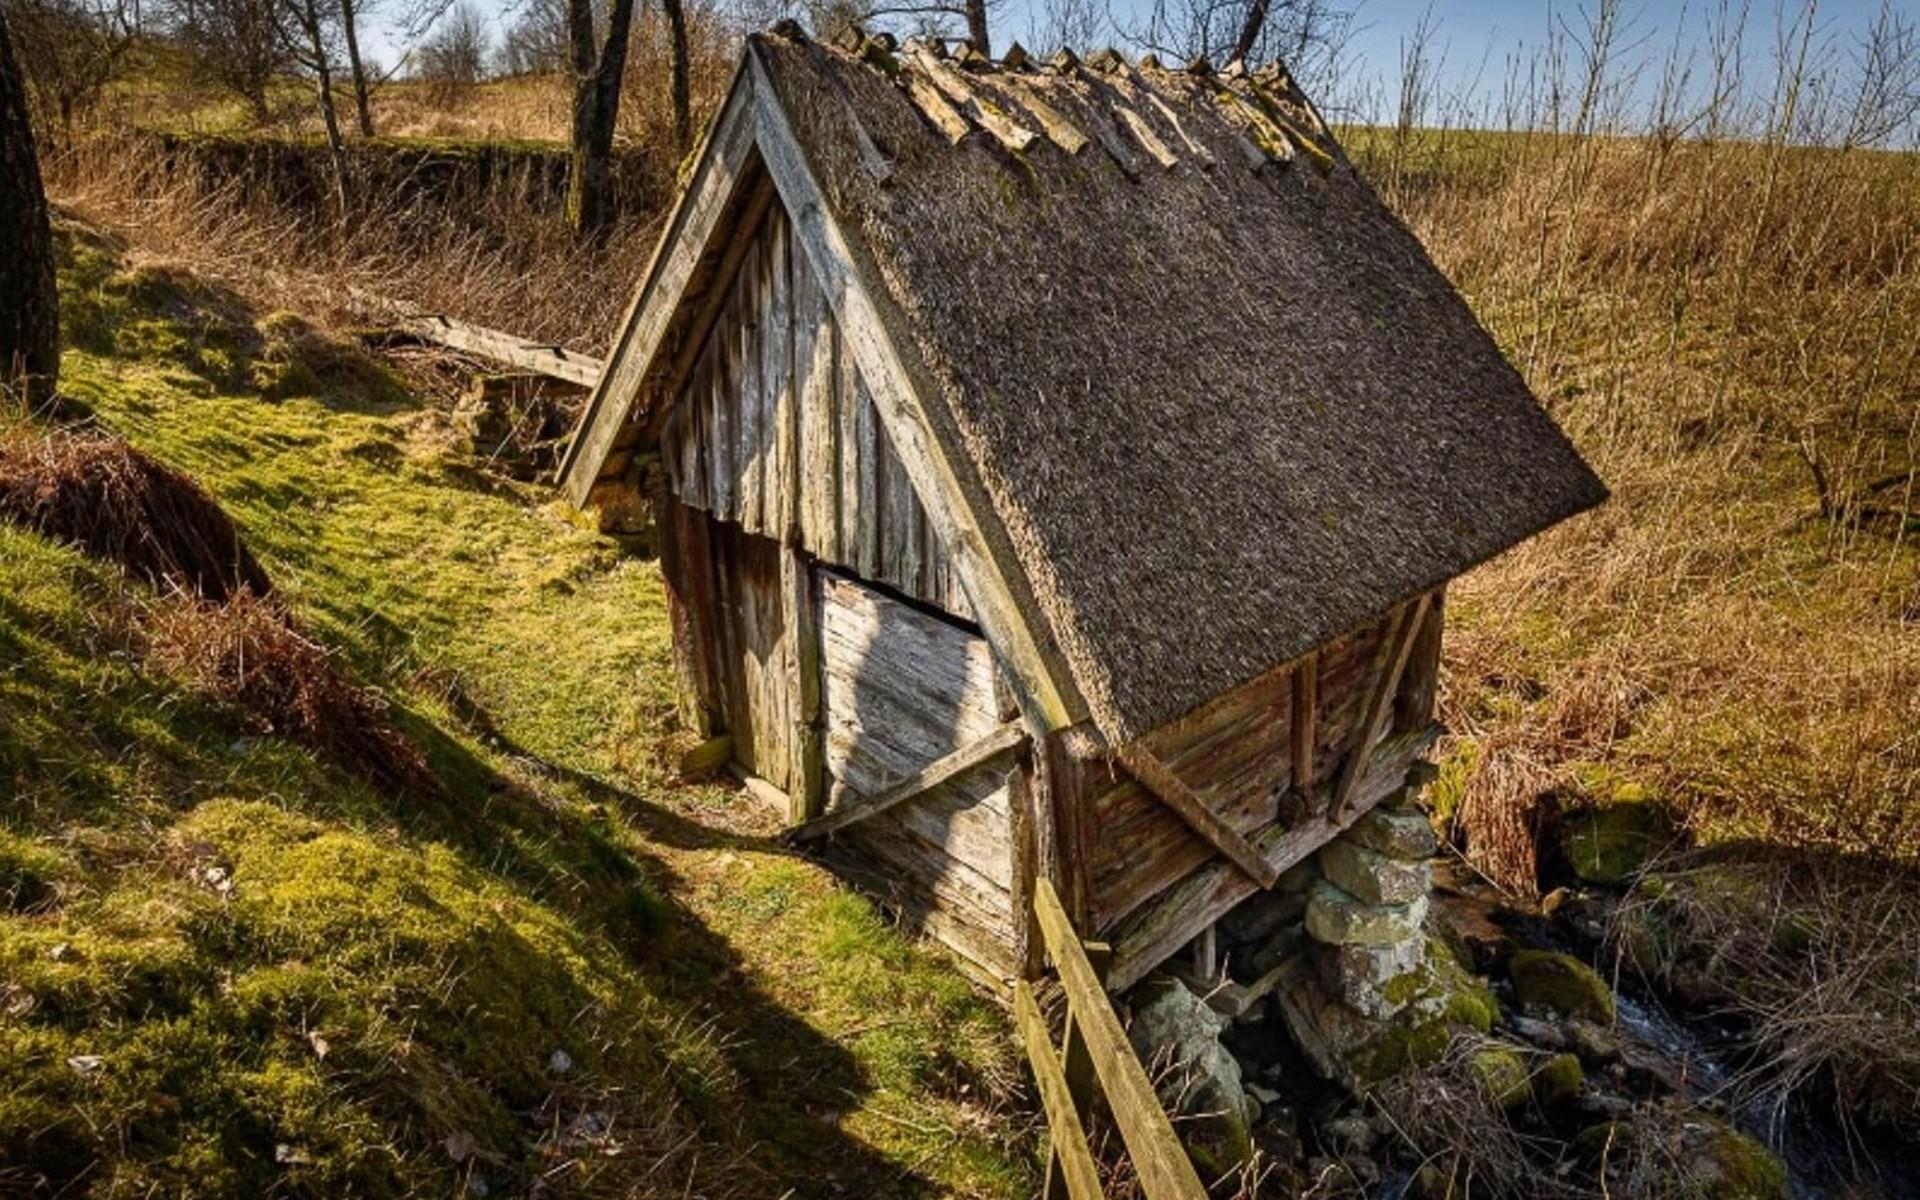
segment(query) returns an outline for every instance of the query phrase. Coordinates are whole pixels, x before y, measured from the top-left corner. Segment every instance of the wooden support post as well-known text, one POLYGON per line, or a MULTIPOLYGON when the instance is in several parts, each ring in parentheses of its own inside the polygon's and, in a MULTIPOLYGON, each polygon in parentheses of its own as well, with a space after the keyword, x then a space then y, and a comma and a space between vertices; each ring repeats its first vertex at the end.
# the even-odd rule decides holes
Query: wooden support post
POLYGON ((1263 887, 1272 887, 1279 874, 1243 835, 1229 825, 1169 768, 1140 743, 1136 742, 1120 749, 1117 756, 1130 773, 1156 795, 1198 834, 1263 887))
POLYGON ((1338 824, 1346 821, 1355 786, 1364 775, 1375 742, 1381 734, 1386 718, 1392 711, 1394 698, 1416 636, 1423 625, 1432 599, 1431 594, 1425 594, 1399 610, 1388 634, 1383 671, 1374 683, 1354 747, 1342 769, 1330 803, 1331 818, 1338 824))
POLYGON ((823 756, 820 645, 812 572, 807 560, 793 544, 781 548, 782 597, 784 625, 791 648, 795 679, 791 680, 793 722, 788 740, 790 812, 789 819, 795 826, 820 816, 825 804, 825 775, 823 756))
MULTIPOLYGON (((1090 1112, 1097 1081, 1086 1039, 1079 1029, 1070 1004, 1064 1019, 1062 1056, 1065 1076, 1076 1114, 1084 1126, 1090 1112)), ((1084 941, 1082 947, 1096 977, 1103 985, 1113 958, 1112 947, 1105 942, 1084 941)), ((1050 1161, 1047 1188, 1043 1196, 1058 1196, 1064 1183, 1057 1163, 1050 1161)))
POLYGON ((1210 984, 1214 981, 1219 972, 1218 942, 1215 923, 1209 923, 1191 944, 1193 973, 1197 978, 1210 984))
POLYGON ((1106 994, 1105 989, 1050 883, 1043 879, 1036 882, 1035 910, 1042 933, 1066 991, 1074 1025, 1084 1038, 1093 1073, 1107 1101, 1145 1195, 1157 1200, 1204 1200, 1206 1192, 1106 994))
POLYGON ((1299 661, 1294 669, 1292 684, 1291 767, 1292 785, 1301 798, 1308 797, 1312 791, 1317 739, 1318 689, 1318 651, 1299 661))

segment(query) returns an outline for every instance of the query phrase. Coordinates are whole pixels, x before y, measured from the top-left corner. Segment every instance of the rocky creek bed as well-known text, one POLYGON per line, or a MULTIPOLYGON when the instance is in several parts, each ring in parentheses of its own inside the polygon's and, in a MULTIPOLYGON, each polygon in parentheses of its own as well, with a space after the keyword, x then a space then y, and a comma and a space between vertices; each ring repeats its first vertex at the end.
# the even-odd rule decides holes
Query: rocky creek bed
MULTIPOLYGON (((1775 1102, 1752 1081, 1742 1029, 1713 1006, 1711 982, 1680 976, 1655 988, 1633 962, 1634 873, 1570 869, 1538 905, 1513 905, 1455 861, 1435 859, 1431 886, 1379 896, 1373 879, 1353 880, 1352 845, 1322 856, 1218 923, 1213 963, 1177 967, 1141 985, 1130 997, 1134 1040, 1160 1072, 1163 1093, 1216 1194, 1396 1197, 1695 1197, 1705 1200, 1920 1198, 1920 1155, 1890 1133, 1866 1130, 1828 1105, 1775 1102), (1330 889, 1344 914, 1335 928, 1327 916, 1330 889), (1384 906, 1369 907, 1352 894, 1371 890, 1384 906), (1373 1018, 1360 1036, 1355 1009, 1373 1018)), ((1391 879, 1406 867, 1381 860, 1372 875, 1391 879)))

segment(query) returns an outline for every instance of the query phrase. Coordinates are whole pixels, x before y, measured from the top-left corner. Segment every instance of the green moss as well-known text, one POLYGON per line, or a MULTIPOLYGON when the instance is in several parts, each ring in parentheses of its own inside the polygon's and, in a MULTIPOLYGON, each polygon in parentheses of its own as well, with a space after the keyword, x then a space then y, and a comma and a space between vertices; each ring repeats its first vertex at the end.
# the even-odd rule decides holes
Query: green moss
POLYGON ((1716 1124, 1704 1149, 1694 1180, 1708 1200, 1775 1200, 1786 1195, 1788 1176, 1782 1161, 1758 1141, 1726 1126, 1716 1124))
POLYGON ((1437 826, 1443 829, 1452 822, 1459 809, 1465 794, 1465 789, 1477 765, 1479 751, 1478 744, 1470 738, 1461 738, 1454 746, 1450 753, 1438 763, 1438 777, 1427 787, 1426 800, 1437 826))
POLYGON ((1606 802, 1562 815, 1559 848, 1578 878, 1590 883, 1613 884, 1623 882, 1639 874, 1664 842, 1664 824, 1654 803, 1638 787, 1622 787, 1606 802))
POLYGON ((1615 1017, 1615 1002, 1611 987, 1587 965, 1569 955, 1541 950, 1523 950, 1515 953, 1508 962, 1516 999, 1523 1005, 1539 1004, 1568 1016, 1583 1017, 1604 1024, 1611 1024, 1615 1017))
POLYGON ((1536 1099, 1544 1106, 1574 1097, 1578 1094, 1584 1081, 1584 1073, 1579 1057, 1572 1053, 1561 1053, 1548 1058, 1533 1075, 1532 1087, 1536 1099))
POLYGON ((9 1169, 110 1195, 454 1195, 474 1176, 512 1193, 571 1158, 570 1187, 600 1195, 645 1191, 655 1161, 697 1190, 778 1193, 793 1179, 833 1179, 854 1194, 897 1194, 908 1171, 936 1191, 993 1196, 1032 1194, 1034 1165, 1023 1137, 984 1115, 1006 1097, 1018 1065, 1002 1013, 827 872, 728 829, 731 792, 672 787, 660 746, 673 705, 668 635, 655 568, 623 558, 536 489, 472 484, 473 474, 413 431, 423 415, 360 355, 287 317, 256 318, 235 300, 177 276, 131 278, 107 243, 65 237, 62 310, 79 314, 62 382, 111 429, 200 479, 231 513, 301 621, 385 692, 452 792, 438 807, 387 795, 340 764, 245 725, 142 669, 130 634, 156 597, 110 568, 8 526, 0 530, 0 887, 0 1067, 0 1154, 9 1169), (244 369, 273 345, 322 386, 270 399, 244 369), (592 1113, 611 1119, 620 1153, 561 1150, 555 1132, 592 1113), (207 347, 239 346, 238 371, 208 365, 207 347), (464 1164, 448 1156, 448 1138, 477 1148, 464 1164))
POLYGON ((1475 1078, 1488 1096, 1504 1109, 1513 1109, 1525 1104, 1531 1096, 1531 1078, 1525 1060, 1519 1052, 1505 1045, 1491 1044, 1474 1051, 1468 1061, 1475 1078))

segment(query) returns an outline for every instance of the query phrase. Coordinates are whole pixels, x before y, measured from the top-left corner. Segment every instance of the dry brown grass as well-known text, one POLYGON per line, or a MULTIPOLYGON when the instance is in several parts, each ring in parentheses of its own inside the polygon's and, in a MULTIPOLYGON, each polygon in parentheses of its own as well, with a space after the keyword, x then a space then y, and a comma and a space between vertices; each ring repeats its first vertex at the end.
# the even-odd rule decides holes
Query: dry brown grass
POLYGON ((281 606, 242 590, 222 604, 183 600, 158 606, 147 618, 142 640, 146 660, 164 672, 179 677, 195 691, 227 707, 262 733, 277 733, 297 739, 403 794, 429 800, 444 798, 445 788, 414 744, 390 722, 387 702, 379 693, 350 681, 335 652, 299 632, 281 606))
POLYGON ((1920 360, 1920 157, 1863 151, 1624 139, 1454 136, 1455 167, 1428 172, 1392 197, 1615 491, 1607 507, 1514 551, 1457 585, 1445 705, 1454 732, 1481 744, 1466 800, 1507 883, 1530 888, 1530 865, 1510 846, 1525 812, 1548 792, 1581 794, 1626 777, 1657 788, 1705 840, 1747 837, 1912 859, 1920 846, 1920 556, 1915 553, 1920 360))
POLYGON ((123 439, 96 432, 55 431, 44 435, 23 423, 0 434, 0 519, 74 545, 92 556, 117 563, 128 572, 163 590, 222 603, 240 591, 263 597, 271 591, 269 580, 220 506, 191 478, 130 447, 123 439))

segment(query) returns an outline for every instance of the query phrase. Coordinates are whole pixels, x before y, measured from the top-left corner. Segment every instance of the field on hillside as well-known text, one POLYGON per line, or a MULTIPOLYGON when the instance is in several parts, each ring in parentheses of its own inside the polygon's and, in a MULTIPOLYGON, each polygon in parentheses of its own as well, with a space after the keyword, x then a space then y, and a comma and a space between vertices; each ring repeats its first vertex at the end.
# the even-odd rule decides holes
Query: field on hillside
MULTIPOLYGON (((299 623, 390 699, 399 725, 447 784, 440 799, 405 798, 198 688, 156 651, 193 606, 38 536, 0 527, 0 1149, 0 1191, 124 1195, 1025 1195, 1033 1189, 1025 1121, 1004 1111, 1018 1083, 1006 1019, 949 967, 908 943, 870 903, 767 838, 769 822, 730 790, 677 786, 666 769, 670 670, 657 572, 579 525, 543 491, 487 474, 407 384, 357 349, 103 237, 70 228, 62 232, 63 389, 73 407, 204 483, 232 516, 299 623)), ((10 448, 41 435, 11 414, 0 431, 10 448)))
MULTIPOLYGON (((992 1133, 1015 1072, 999 1020, 819 874, 751 839, 706 830, 721 794, 670 788, 660 763, 668 700, 655 575, 580 529, 540 491, 486 480, 435 449, 432 423, 401 390, 371 407, 330 407, 323 393, 275 400, 259 354, 196 336, 288 308, 336 330, 364 321, 352 287, 600 353, 655 239, 661 212, 635 208, 603 246, 581 247, 552 212, 507 199, 474 211, 364 208, 339 224, 262 204, 154 159, 144 142, 110 135, 65 143, 47 164, 54 197, 126 241, 127 251, 81 253, 70 276, 70 388, 115 428, 204 479, 234 512, 304 616, 401 702, 404 721, 486 817, 404 817, 321 761, 203 711, 141 672, 119 616, 151 602, 98 568, 18 534, 0 539, 4 633, 47 667, 1 677, 0 704, 34 716, 0 759, 70 837, 4 842, 29 897, 14 957, 56 998, 119 979, 42 1045, 12 1127, 57 1130, 68 1105, 115 1131, 148 1123, 62 1059, 95 1054, 81 1034, 105 1029, 135 1045, 159 1014, 194 1047, 208 1113, 245 1087, 335 1142, 162 1113, 168 1171, 228 1137, 410 1180, 507 1167, 462 1150, 466 1133, 521 1169, 574 1122, 634 1087, 645 1150, 599 1166, 624 1187, 643 1160, 705 1179, 732 1166, 686 1144, 779 1148, 767 1169, 926 1176, 928 1189, 1004 1195, 1028 1186, 1026 1142, 992 1133), (369 877, 421 876, 427 905, 451 922, 504 920, 593 1014, 586 1033, 643 1027, 647 1049, 563 1082, 481 1046, 440 1059, 452 993, 350 939, 383 968, 330 1010, 298 989, 325 951, 284 920, 316 871, 289 849, 317 842, 374 857, 369 877), (246 949, 233 979, 291 963, 298 998, 204 1003, 234 945, 246 949), (798 1039, 795 1060, 767 1061, 707 998, 745 979, 745 1021, 798 1039), (447 1081, 484 1092, 487 1133, 452 1121, 430 1093, 447 1081), (854 1095, 816 1129, 795 1081, 813 1071, 854 1095), (248 1045, 247 1072, 292 1072, 285 1097, 213 1066, 231 1045, 248 1045), (240 890, 232 904, 193 879, 205 845, 240 890), (174 269, 217 285, 217 301, 180 302, 174 269), (109 819, 97 800, 114 788, 149 797, 143 808, 109 819), (86 936, 142 946, 46 957, 86 936), (296 882, 249 908, 251 881, 284 876, 296 882), (322 1064, 300 1047, 316 1022, 331 1052, 322 1064), (809 981, 788 968, 817 959, 835 965, 809 981)), ((1635 898, 1644 919, 1613 930, 1619 973, 1740 1031, 1744 1089, 1776 1103, 1826 1106, 1861 1124, 1920 1131, 1920 155, 1802 135, 1790 104, 1734 133, 1479 132, 1423 128, 1343 130, 1352 160, 1414 230, 1613 492, 1611 502, 1480 568, 1450 590, 1443 707, 1452 732, 1431 801, 1459 856, 1523 907, 1555 876, 1570 813, 1655 829, 1666 852, 1635 898)), ((467 138, 553 138, 565 120, 559 80, 522 77, 447 96, 396 85, 376 102, 386 133, 467 138)), ((150 126, 229 131, 239 115, 199 92, 168 109, 129 84, 112 110, 150 126)), ((629 113, 624 141, 645 151, 661 126, 657 85, 629 113)), ((517 995, 511 1012, 559 1049, 569 1022, 517 995)), ((528 963, 467 969, 440 953, 433 970, 484 990, 528 963)), ((275 136, 312 131, 292 91, 275 136)), ((709 105, 726 74, 709 62, 696 82, 709 105)))

